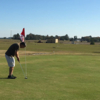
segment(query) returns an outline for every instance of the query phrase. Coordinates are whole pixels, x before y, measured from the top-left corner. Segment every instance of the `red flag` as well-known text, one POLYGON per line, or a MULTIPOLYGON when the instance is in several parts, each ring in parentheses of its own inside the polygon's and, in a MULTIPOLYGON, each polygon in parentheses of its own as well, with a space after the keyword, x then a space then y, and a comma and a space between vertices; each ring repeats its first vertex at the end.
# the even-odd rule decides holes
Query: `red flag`
POLYGON ((25 28, 23 28, 21 35, 23 35, 25 38, 25 28))
POLYGON ((25 33, 25 29, 24 27, 21 33, 20 38, 21 42, 24 42, 25 33))

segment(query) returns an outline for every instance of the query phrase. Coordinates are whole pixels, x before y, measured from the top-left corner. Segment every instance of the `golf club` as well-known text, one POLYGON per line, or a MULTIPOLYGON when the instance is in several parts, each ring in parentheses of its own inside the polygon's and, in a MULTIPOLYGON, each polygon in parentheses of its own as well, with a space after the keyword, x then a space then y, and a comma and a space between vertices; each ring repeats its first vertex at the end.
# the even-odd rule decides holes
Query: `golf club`
POLYGON ((25 77, 26 80, 28 78, 26 77, 21 64, 19 61, 20 66, 25 77))

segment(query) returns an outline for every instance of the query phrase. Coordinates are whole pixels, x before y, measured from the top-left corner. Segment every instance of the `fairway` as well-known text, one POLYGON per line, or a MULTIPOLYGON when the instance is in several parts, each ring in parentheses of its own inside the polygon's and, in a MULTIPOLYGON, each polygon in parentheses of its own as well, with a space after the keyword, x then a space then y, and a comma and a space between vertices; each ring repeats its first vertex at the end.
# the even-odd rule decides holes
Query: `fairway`
MULTIPOLYGON (((22 73, 18 62, 16 60, 16 65, 14 74, 17 75, 17 79, 13 80, 7 79, 6 78, 8 74, 8 68, 6 62, 5 64, 5 59, 4 57, 0 58, 0 61, 2 61, 2 63, 0 63, 0 74, 1 72, 0 79, 0 98, 3 98, 0 100, 99 100, 100 96, 99 94, 100 90, 100 66, 99 68, 100 62, 100 57, 98 56, 90 56, 70 55, 45 55, 42 56, 28 56, 27 59, 28 75, 28 79, 24 79, 23 73, 22 73)), ((22 62, 22 66, 25 66, 24 61, 24 57, 21 58, 22 62)))
MULTIPOLYGON (((57 50, 55 50, 55 53, 52 52, 54 48, 51 48, 56 44, 50 44, 51 50, 52 51, 50 51, 46 49, 46 54, 44 53, 40 53, 35 50, 30 49, 31 54, 30 52, 29 54, 29 49, 28 51, 26 59, 28 78, 29 79, 25 79, 19 64, 16 59, 16 66, 14 70, 14 75, 17 76, 17 79, 7 79, 8 73, 8 67, 4 54, 6 46, 6 43, 5 45, 1 45, 1 51, 0 49, 1 54, 0 61, 0 100, 99 100, 100 98, 100 62, 99 45, 91 46, 87 47, 88 49, 85 48, 88 45, 67 45, 67 48, 69 48, 69 50, 65 52, 66 49, 63 44, 57 44, 59 45, 55 49, 59 48, 57 53, 57 50), (82 46, 81 50, 77 49, 73 50, 72 48, 77 48, 77 46, 82 46), (94 49, 95 47, 99 49, 94 49), (93 49, 89 49, 90 48, 93 48, 93 49), (70 51, 72 52, 67 52, 70 51)), ((21 64, 24 70, 25 70, 25 57, 23 53, 25 51, 23 50, 20 51, 20 56, 21 64)), ((41 49, 39 45, 44 45, 42 44, 35 44, 37 49, 41 49)), ((28 45, 27 49, 31 48, 32 46, 33 45, 28 45)), ((44 52, 45 48, 39 51, 44 52)), ((46 47, 46 44, 43 46, 46 47)))

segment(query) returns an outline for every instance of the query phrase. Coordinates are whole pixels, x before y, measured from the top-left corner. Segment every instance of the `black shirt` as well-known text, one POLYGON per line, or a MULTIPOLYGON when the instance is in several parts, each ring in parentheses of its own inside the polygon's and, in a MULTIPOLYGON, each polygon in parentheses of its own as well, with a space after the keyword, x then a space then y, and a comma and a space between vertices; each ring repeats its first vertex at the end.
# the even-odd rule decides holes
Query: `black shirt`
POLYGON ((5 54, 9 56, 14 56, 15 55, 15 51, 18 51, 19 49, 19 45, 16 43, 15 43, 11 45, 8 49, 5 54))

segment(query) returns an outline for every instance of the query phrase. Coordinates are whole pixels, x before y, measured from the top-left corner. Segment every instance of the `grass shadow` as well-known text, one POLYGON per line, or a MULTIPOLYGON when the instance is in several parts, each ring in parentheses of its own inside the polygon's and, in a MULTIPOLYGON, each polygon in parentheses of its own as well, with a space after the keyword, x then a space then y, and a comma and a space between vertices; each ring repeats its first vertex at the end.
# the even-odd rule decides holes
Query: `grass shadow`
POLYGON ((0 77, 0 79, 9 79, 6 77, 0 77))
POLYGON ((95 53, 100 53, 100 52, 92 52, 95 53))

